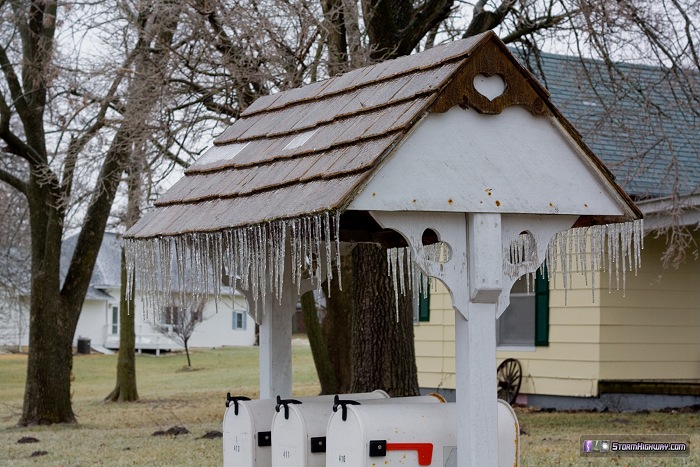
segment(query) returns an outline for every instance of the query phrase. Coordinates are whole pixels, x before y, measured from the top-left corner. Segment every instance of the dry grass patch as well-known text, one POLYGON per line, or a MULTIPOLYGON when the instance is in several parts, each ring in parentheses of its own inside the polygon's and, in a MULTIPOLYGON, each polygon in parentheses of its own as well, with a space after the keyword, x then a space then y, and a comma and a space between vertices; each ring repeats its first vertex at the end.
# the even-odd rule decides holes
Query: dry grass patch
POLYGON ((526 409, 516 409, 521 428, 528 434, 521 435, 521 465, 526 466, 616 465, 623 466, 700 466, 700 413, 671 413, 661 412, 639 413, 595 413, 587 412, 559 413, 533 412, 526 409), (690 457, 684 458, 674 458, 670 457, 656 458, 633 457, 584 459, 579 456, 579 438, 585 434, 676 434, 691 435, 690 457))
MULTIPOLYGON (((140 401, 128 404, 106 403, 102 400, 111 390, 115 382, 116 356, 96 355, 74 357, 73 408, 79 422, 77 426, 62 426, 19 428, 15 426, 21 412, 26 366, 26 355, 0 355, 0 446, 0 465, 34 466, 38 465, 103 466, 135 465, 156 466, 217 466, 222 464, 222 439, 199 439, 211 431, 221 431, 226 392, 258 398, 258 348, 227 348, 196 351, 192 354, 194 371, 180 371, 186 362, 184 354, 173 354, 156 357, 152 355, 137 356, 137 379, 140 401), (184 426, 191 433, 175 436, 151 436, 155 431, 165 431, 174 426, 184 426), (17 444, 24 435, 39 439, 38 443, 17 444), (36 451, 47 451, 46 456, 30 457, 36 451)), ((318 394, 319 389, 309 348, 296 345, 293 349, 295 396, 318 394)))
MULTIPOLYGON (((221 431, 226 392, 258 398, 258 348, 229 348, 192 352, 194 371, 180 371, 186 362, 184 354, 160 356, 144 355, 137 357, 137 376, 140 402, 128 404, 103 403, 103 399, 113 388, 116 368, 116 356, 76 356, 74 360, 73 406, 79 422, 78 426, 64 426, 15 428, 21 412, 27 356, 0 354, 0 465, 27 466, 114 466, 127 465, 160 466, 220 466, 222 462, 222 438, 200 439, 209 431, 221 431), (175 436, 151 436, 155 431, 165 431, 174 426, 184 426, 191 433, 175 436), (27 436, 38 438, 38 443, 17 444, 18 439, 27 436), (36 451, 47 451, 46 456, 30 457, 36 451)), ((521 437, 521 465, 528 466, 612 465, 629 466, 700 466, 700 413, 548 413, 517 409, 519 421, 526 434, 521 437), (689 434, 691 438, 690 458, 657 458, 583 459, 579 456, 578 445, 580 435, 593 433, 689 434)), ((294 396, 317 395, 319 388, 309 347, 295 346, 293 350, 294 396)))

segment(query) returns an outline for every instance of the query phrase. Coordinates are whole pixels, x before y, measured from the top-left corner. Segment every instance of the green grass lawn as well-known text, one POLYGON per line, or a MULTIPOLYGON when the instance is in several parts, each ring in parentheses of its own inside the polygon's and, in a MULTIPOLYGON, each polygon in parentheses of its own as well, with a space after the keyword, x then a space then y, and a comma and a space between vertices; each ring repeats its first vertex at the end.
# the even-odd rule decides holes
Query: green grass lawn
MULTIPOLYGON (((254 398, 258 396, 258 348, 228 348, 195 351, 191 357, 195 371, 181 371, 186 362, 184 354, 165 355, 160 357, 149 355, 137 356, 137 376, 140 401, 132 404, 103 403, 102 399, 110 392, 115 382, 116 356, 91 355, 74 357, 73 407, 79 423, 75 426, 16 428, 21 411, 26 365, 26 355, 0 355, 0 465, 35 466, 107 466, 130 465, 166 466, 216 466, 222 464, 222 439, 200 439, 207 431, 221 430, 226 392, 254 398), (152 437, 153 432, 177 425, 185 427, 192 433, 175 437, 152 437), (17 444, 23 435, 39 439, 39 443, 17 444), (30 457, 35 451, 47 451, 46 456, 30 457)), ((521 439, 521 466, 575 465, 665 466, 700 465, 700 413, 548 413, 516 409, 524 433, 521 439), (577 453, 580 435, 597 433, 622 434, 690 434, 691 449, 689 458, 655 458, 581 459, 577 453)), ((295 346, 293 351, 294 396, 317 395, 319 388, 309 347, 295 346)))

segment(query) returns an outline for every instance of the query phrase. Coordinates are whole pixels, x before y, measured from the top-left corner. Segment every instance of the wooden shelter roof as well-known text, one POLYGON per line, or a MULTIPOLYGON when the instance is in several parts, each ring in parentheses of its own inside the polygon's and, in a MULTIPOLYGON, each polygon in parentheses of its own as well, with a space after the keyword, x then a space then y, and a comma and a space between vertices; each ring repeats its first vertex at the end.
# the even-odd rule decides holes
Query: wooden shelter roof
MULTIPOLYGON (((126 235, 132 238, 149 238, 197 232, 213 232, 325 212, 343 211, 367 180, 393 151, 418 121, 429 112, 444 112, 457 105, 476 109, 480 113, 497 114, 510 105, 522 105, 537 115, 550 115, 558 119, 626 202, 628 216, 604 221, 620 221, 641 217, 641 213, 615 183, 613 175, 583 144, 579 135, 550 102, 548 92, 512 55, 494 33, 487 33, 433 48, 421 53, 376 64, 321 82, 260 98, 214 141, 213 145, 155 205, 126 235), (474 76, 504 75, 508 84, 502 95, 490 100, 475 89, 474 76)), ((603 221, 582 219, 580 225, 603 221)))

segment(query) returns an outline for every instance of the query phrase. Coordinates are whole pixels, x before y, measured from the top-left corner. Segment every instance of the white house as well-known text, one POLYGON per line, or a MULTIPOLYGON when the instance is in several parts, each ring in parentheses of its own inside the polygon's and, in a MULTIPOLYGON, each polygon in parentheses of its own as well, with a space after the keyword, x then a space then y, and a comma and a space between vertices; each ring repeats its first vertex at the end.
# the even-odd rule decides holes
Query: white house
MULTIPOLYGON (((92 347, 98 350, 106 349, 115 350, 119 348, 119 314, 121 239, 116 233, 105 233, 73 340, 75 346, 80 338, 89 339, 92 347)), ((247 300, 237 291, 232 300, 229 296, 225 296, 216 304, 213 298, 205 303, 200 324, 196 328, 189 342, 190 347, 248 346, 255 344, 255 323, 247 315, 247 300)), ((174 350, 182 347, 158 331, 157 326, 161 324, 167 325, 171 315, 166 312, 154 317, 152 312, 148 317, 144 312, 140 296, 137 290, 134 307, 136 340, 135 344, 136 350, 174 350)), ((0 323, 3 328, 11 327, 0 332, 0 345, 15 346, 28 344, 28 326, 18 327, 12 322, 0 323)), ((75 246, 75 237, 67 239, 64 243, 62 255, 62 263, 67 265, 75 246)), ((29 304, 24 303, 21 310, 12 315, 20 313, 24 323, 28 323, 29 304)))

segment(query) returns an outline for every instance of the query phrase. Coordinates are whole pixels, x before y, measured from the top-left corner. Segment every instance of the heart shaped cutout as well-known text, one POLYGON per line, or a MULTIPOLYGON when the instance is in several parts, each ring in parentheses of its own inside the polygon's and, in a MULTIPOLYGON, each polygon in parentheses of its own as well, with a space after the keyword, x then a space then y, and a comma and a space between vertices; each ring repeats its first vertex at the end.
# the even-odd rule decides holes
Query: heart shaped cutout
POLYGON ((502 77, 496 74, 489 76, 483 74, 479 74, 474 77, 473 85, 476 91, 491 101, 500 96, 505 92, 505 83, 502 77))

